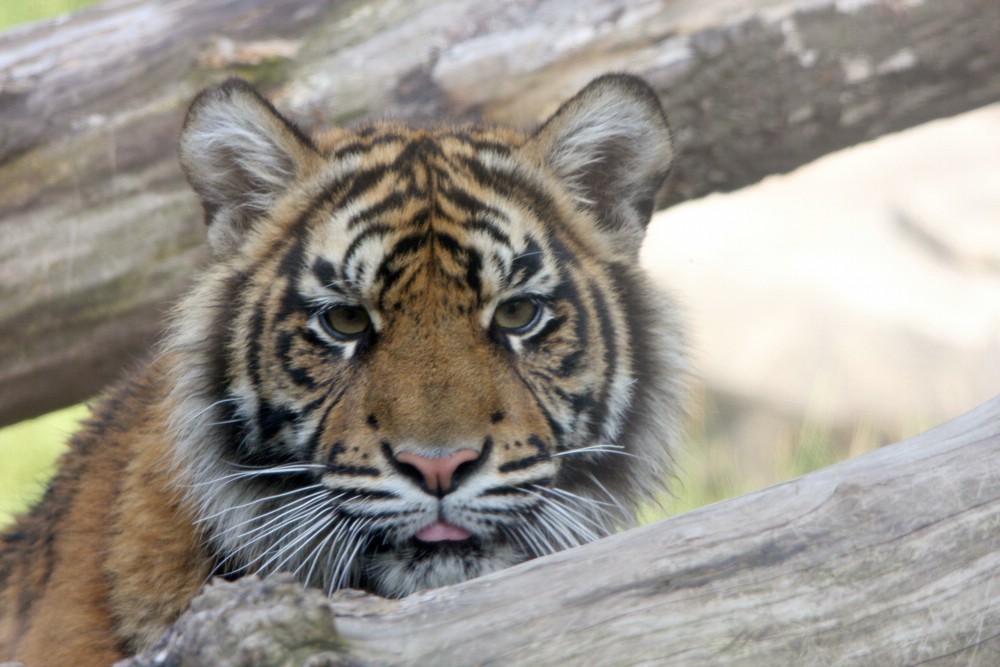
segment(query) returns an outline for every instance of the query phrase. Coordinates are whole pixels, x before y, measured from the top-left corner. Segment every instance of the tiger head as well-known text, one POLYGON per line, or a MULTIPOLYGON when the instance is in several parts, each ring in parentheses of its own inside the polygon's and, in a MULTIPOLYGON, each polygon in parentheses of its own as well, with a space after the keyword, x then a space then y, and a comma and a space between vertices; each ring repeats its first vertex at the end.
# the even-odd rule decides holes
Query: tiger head
POLYGON ((235 79, 204 91, 191 106, 181 137, 181 163, 206 212, 212 261, 177 311, 167 341, 175 465, 221 573, 293 572, 305 583, 329 590, 352 585, 391 597, 452 583, 598 538, 634 520, 636 507, 662 489, 682 410, 682 353, 673 304, 650 288, 637 266, 639 246, 672 157, 670 134, 657 97, 641 79, 613 74, 594 80, 531 135, 486 126, 415 129, 386 122, 307 137, 246 83, 235 79))

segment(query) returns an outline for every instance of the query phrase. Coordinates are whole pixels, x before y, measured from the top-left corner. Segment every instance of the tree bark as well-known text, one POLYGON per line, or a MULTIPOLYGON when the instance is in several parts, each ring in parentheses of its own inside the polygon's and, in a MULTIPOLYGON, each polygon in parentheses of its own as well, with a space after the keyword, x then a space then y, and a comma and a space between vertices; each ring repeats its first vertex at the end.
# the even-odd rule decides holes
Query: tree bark
POLYGON ((92 395, 151 345, 166 309, 200 264, 201 214, 176 165, 175 140, 186 105, 200 87, 231 74, 243 75, 268 91, 277 104, 307 128, 387 115, 423 122, 458 117, 531 125, 598 73, 626 69, 643 74, 662 93, 681 155, 662 205, 749 184, 857 142, 1000 99, 1000 5, 994 0, 870 0, 855 2, 773 0, 693 2, 658 0, 508 0, 329 2, 325 0, 121 0, 63 19, 0 34, 0 388, 0 425, 23 419, 92 395))
POLYGON ((282 578, 213 583, 153 650, 121 665, 129 667, 216 665, 223 667, 258 665, 655 665, 659 666, 1000 664, 1000 436, 1000 397, 976 410, 920 436, 790 482, 518 566, 484 578, 394 601, 347 591, 330 598, 282 578))

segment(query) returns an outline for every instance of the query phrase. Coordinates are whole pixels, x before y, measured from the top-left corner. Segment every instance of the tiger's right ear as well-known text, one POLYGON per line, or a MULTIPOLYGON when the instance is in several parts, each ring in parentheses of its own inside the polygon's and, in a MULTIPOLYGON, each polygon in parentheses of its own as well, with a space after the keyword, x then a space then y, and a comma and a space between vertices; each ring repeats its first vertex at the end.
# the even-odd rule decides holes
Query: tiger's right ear
POLYGON ((319 155, 311 140, 282 115, 246 81, 234 78, 204 90, 194 100, 186 116, 180 139, 180 161, 188 180, 202 201, 209 230, 209 244, 214 255, 224 255, 236 249, 254 220, 267 214, 278 198, 319 155))
POLYGON ((563 180, 580 205, 594 212, 602 229, 611 234, 612 241, 637 258, 642 240, 655 207, 656 194, 668 174, 674 154, 672 138, 663 109, 655 91, 641 78, 627 74, 606 74, 594 80, 558 109, 526 144, 526 149, 532 151, 563 180))

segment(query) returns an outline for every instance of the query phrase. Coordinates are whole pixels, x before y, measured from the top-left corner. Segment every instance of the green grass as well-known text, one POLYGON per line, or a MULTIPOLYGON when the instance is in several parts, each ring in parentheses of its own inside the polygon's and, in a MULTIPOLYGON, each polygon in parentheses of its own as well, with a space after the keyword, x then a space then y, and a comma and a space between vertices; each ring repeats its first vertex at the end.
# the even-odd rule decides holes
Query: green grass
POLYGON ((867 422, 858 422, 850 434, 839 433, 816 417, 820 399, 816 398, 798 428, 789 427, 772 440, 736 446, 719 425, 727 410, 713 404, 705 395, 696 397, 687 439, 675 454, 675 475, 671 485, 671 493, 660 500, 659 506, 647 507, 640 517, 644 524, 780 483, 876 449, 886 441, 886 434, 867 422))
POLYGON ((85 406, 79 405, 49 414, 45 416, 0 429, 0 528, 12 520, 14 514, 25 510, 40 498, 51 475, 55 472, 56 460, 65 449, 69 436, 77 429, 78 423, 88 414, 85 406))
POLYGON ((4 0, 0 5, 0 31, 5 30, 15 25, 37 21, 76 11, 97 4, 98 0, 4 0))

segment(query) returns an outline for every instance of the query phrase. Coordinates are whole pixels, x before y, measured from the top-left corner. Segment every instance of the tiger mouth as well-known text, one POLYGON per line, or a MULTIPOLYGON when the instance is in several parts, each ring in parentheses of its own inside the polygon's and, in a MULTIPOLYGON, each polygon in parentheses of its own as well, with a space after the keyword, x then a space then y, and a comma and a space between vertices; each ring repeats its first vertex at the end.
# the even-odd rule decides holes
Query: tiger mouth
POLYGON ((430 543, 445 542, 464 542, 472 537, 472 533, 465 529, 447 522, 442 519, 438 520, 422 529, 415 534, 414 539, 420 542, 430 543))
POLYGON ((443 519, 439 519, 419 531, 406 543, 413 554, 412 560, 417 561, 435 557, 460 555, 465 557, 474 556, 481 553, 483 547, 482 540, 467 529, 450 523, 443 519))
MULTIPOLYGON (((384 540, 373 543, 368 550, 369 556, 392 553, 412 563, 417 563, 450 556, 460 556, 464 558, 473 558, 486 555, 488 541, 477 535, 457 527, 452 527, 466 535, 460 539, 424 539, 419 535, 425 531, 420 531, 412 537, 399 541, 384 540)), ((460 533, 455 533, 456 538, 460 533)))

